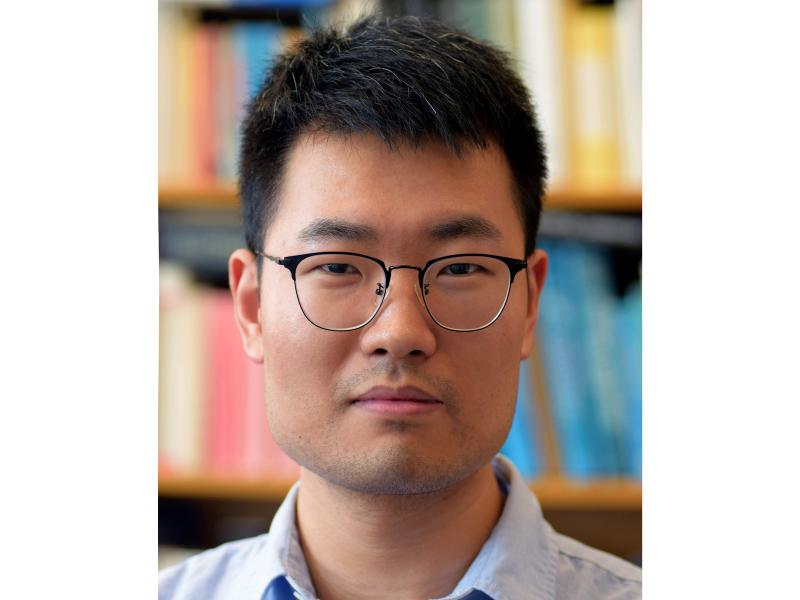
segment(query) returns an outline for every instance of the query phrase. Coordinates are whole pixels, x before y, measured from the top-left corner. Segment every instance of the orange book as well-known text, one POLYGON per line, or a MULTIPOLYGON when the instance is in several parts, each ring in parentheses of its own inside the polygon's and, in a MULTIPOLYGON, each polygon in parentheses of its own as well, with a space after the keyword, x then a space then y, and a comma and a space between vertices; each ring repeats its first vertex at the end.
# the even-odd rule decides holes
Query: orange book
POLYGON ((195 181, 213 181, 216 177, 216 145, 215 134, 214 83, 212 79, 212 67, 217 46, 218 28, 213 25, 198 27, 193 33, 191 60, 191 102, 189 106, 191 127, 191 179, 195 181))

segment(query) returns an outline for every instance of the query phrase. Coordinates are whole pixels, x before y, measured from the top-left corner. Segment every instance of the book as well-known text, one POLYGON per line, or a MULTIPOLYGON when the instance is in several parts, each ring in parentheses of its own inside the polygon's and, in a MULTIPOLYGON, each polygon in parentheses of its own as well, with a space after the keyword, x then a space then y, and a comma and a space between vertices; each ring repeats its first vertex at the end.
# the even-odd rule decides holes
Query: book
POLYGON ((549 186, 564 184, 568 176, 568 161, 566 127, 564 110, 565 102, 563 20, 564 16, 562 0, 517 0, 514 5, 517 28, 516 37, 518 71, 532 95, 534 107, 542 133, 546 150, 549 186))
POLYGON ((194 27, 191 31, 190 69, 191 92, 189 110, 190 119, 191 166, 189 177, 195 182, 213 182, 216 178, 216 154, 218 146, 216 131, 214 127, 216 108, 214 104, 218 83, 215 79, 214 59, 218 51, 218 26, 213 23, 202 27, 194 27))
POLYGON ((611 187, 620 183, 619 131, 617 109, 617 90, 614 67, 615 59, 613 19, 614 15, 613 5, 574 3, 565 3, 566 11, 565 26, 567 77, 567 89, 569 112, 568 125, 570 141, 570 180, 574 185, 586 188, 611 187))
POLYGON ((641 186, 642 176, 642 77, 641 49, 642 45, 642 7, 641 0, 616 0, 614 10, 614 25, 616 81, 618 92, 618 108, 620 131, 620 154, 622 183, 629 186, 641 186))
POLYGON ((243 473, 244 457, 244 434, 246 422, 245 400, 246 394, 246 382, 245 357, 240 337, 235 325, 232 298, 228 290, 209 290, 205 295, 206 317, 209 336, 209 350, 205 384, 208 390, 207 427, 208 437, 206 466, 211 473, 222 475, 234 475, 243 473))
POLYGON ((562 248, 563 241, 541 240, 539 246, 550 256, 550 270, 540 298, 537 330, 541 345, 541 355, 557 439, 561 469, 564 474, 580 479, 589 478, 596 474, 593 446, 585 402, 586 374, 576 352, 576 326, 577 312, 564 280, 565 271, 562 248))
POLYGON ((160 286, 159 301, 159 451, 160 467, 169 472, 182 473, 194 473, 202 470, 204 458, 202 450, 205 443, 205 405, 203 378, 206 345, 207 341, 202 328, 202 306, 189 272, 174 263, 162 263, 159 272, 160 286))
POLYGON ((584 318, 583 338, 582 343, 586 356, 586 368, 589 382, 590 402, 594 403, 592 415, 596 422, 600 444, 598 451, 603 453, 604 461, 600 471, 605 475, 620 475, 623 469, 622 460, 625 420, 625 402, 619 362, 620 351, 615 323, 615 313, 619 303, 612 286, 612 278, 609 259, 603 248, 581 244, 574 244, 578 271, 576 274, 582 288, 580 303, 584 318))
POLYGON ((280 47, 281 37, 281 26, 270 22, 244 22, 233 25, 233 32, 234 44, 244 66, 245 80, 245 102, 252 99, 263 82, 266 74, 272 62, 280 47))
POLYGON ((617 306, 616 323, 620 352, 619 357, 625 394, 625 424, 623 442, 623 472, 630 477, 641 478, 642 474, 642 289, 641 282, 636 282, 630 287, 621 303, 617 306))

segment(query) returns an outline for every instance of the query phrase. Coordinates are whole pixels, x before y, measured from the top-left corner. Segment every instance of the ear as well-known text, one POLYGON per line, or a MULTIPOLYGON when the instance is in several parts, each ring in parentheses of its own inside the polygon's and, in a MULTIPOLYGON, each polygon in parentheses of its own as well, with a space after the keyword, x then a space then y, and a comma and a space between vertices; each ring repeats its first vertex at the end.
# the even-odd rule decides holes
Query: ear
POLYGON ((526 272, 528 288, 527 314, 525 324, 525 335, 523 340, 522 349, 520 360, 526 360, 531 353, 533 348, 535 327, 538 315, 538 306, 539 300, 546 278, 548 266, 548 256, 542 249, 537 249, 528 257, 526 272))
POLYGON ((253 253, 245 249, 238 249, 230 257, 228 262, 229 284, 233 298, 235 320, 241 336, 244 350, 248 357, 256 363, 263 363, 263 355, 262 330, 260 312, 260 301, 256 258, 253 253))

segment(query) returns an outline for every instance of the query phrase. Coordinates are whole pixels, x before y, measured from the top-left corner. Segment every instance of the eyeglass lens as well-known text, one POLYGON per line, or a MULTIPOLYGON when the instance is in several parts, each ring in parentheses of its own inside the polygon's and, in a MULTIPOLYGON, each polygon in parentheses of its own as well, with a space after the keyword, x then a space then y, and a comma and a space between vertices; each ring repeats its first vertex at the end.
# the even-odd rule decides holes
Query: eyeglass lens
MULTIPOLYGON (((331 253, 303 258, 296 268, 295 284, 299 303, 306 317, 317 326, 328 329, 345 330, 360 327, 370 320, 380 307, 386 288, 385 272, 377 262, 364 257, 331 253)), ((487 257, 465 255, 438 261, 432 264, 425 274, 422 291, 425 303, 433 319, 443 327, 458 330, 480 329, 493 321, 504 307, 510 284, 509 270, 503 261, 487 257)))

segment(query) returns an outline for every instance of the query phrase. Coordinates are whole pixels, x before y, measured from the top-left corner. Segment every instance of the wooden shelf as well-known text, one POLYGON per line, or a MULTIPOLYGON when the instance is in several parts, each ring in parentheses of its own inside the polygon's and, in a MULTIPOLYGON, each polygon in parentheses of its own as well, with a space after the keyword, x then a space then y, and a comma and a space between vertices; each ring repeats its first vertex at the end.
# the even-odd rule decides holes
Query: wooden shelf
POLYGON ((189 208, 201 206, 237 206, 239 201, 237 187, 234 182, 210 182, 205 184, 189 183, 159 184, 159 206, 163 208, 189 208))
MULTIPOLYGON (((642 494, 641 485, 637 482, 621 479, 599 480, 582 483, 555 477, 536 480, 530 486, 537 496, 543 508, 547 510, 584 510, 641 511, 642 494)), ((261 479, 224 478, 199 475, 160 477, 159 482, 159 497, 210 499, 249 501, 281 502, 292 482, 278 482, 261 479)))
MULTIPOLYGON (((600 212, 641 212, 642 204, 641 190, 624 188, 603 190, 587 190, 563 188, 554 190, 547 195, 544 202, 544 209, 593 211, 600 212)), ((234 182, 210 182, 205 184, 159 184, 159 206, 163 208, 222 207, 237 207, 239 202, 237 187, 234 182)))
POLYGON ((609 479, 581 482, 573 481, 558 477, 540 479, 530 485, 544 509, 573 510, 606 510, 641 511, 642 499, 642 490, 641 483, 632 480, 620 479, 609 479))
POLYGON ((642 195, 640 189, 623 188, 590 190, 580 189, 561 188, 550 191, 546 196, 543 204, 544 210, 552 209, 563 210, 575 210, 601 212, 638 212, 642 210, 642 195))

